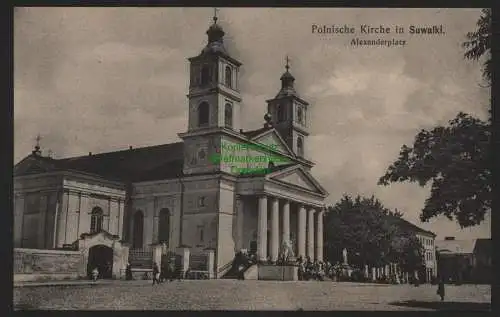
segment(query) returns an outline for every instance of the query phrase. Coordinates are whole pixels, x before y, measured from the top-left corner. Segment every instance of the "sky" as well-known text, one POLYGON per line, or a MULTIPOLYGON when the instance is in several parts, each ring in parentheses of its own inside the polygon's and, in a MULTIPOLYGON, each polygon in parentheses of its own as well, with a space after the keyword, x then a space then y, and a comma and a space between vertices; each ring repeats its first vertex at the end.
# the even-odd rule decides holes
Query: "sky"
MULTIPOLYGON (((491 238, 490 217, 481 225, 461 231, 456 222, 441 217, 422 224, 418 217, 430 190, 413 183, 393 184, 387 187, 377 186, 377 181, 396 158, 403 143, 412 146, 415 135, 421 130, 445 124, 461 110, 486 119, 490 90, 482 87, 481 63, 464 60, 461 45, 467 32, 474 30, 481 9, 237 8, 219 8, 219 22, 225 32, 225 45, 231 55, 243 63, 240 76, 244 130, 262 128, 267 99, 273 98, 279 90, 286 55, 290 57, 291 72, 296 79, 296 88, 301 97, 310 103, 309 114, 310 135, 306 141, 308 154, 316 164, 311 172, 330 193, 327 202, 333 205, 343 194, 376 196, 389 208, 404 212, 404 218, 438 235, 437 239, 454 236, 458 239, 491 238), (351 40, 356 37, 363 39, 405 39, 404 47, 352 47, 351 40), (359 33, 361 24, 392 27, 404 26, 405 34, 367 35, 359 33), (356 34, 312 34, 312 25, 348 25, 356 28, 356 34), (409 35, 409 25, 443 25, 444 35, 409 35)), ((206 31, 213 16, 213 8, 51 8, 15 8, 14 25, 14 163, 31 153, 37 133, 42 136, 41 145, 44 154, 51 150, 55 158, 83 155, 180 141, 176 133, 187 131, 188 58, 198 55, 207 41, 206 31)))

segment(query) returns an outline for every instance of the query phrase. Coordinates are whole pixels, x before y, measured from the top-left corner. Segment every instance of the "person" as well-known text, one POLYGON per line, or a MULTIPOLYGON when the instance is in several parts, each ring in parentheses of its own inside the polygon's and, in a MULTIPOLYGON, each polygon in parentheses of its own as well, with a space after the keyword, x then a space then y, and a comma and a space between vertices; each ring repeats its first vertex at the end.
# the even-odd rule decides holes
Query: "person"
POLYGON ((440 277, 438 285, 437 293, 440 297, 442 302, 443 300, 444 302, 445 292, 445 288, 444 279, 440 277))
POLYGON ((95 267, 92 271, 92 277, 93 281, 97 281, 99 275, 99 271, 97 267, 95 267))
POLYGON ((168 264, 168 277, 171 283, 174 280, 176 268, 175 263, 175 258, 170 258, 168 264))
POLYGON ((130 280, 134 279, 132 277, 132 272, 130 263, 127 263, 126 270, 125 275, 126 273, 126 280, 130 280))
POLYGON ((160 275, 160 280, 162 283, 169 279, 169 262, 168 258, 166 258, 161 262, 160 275))
POLYGON ((299 256, 298 260, 297 258, 298 270, 298 277, 299 281, 302 281, 304 278, 304 264, 303 260, 301 256, 299 256))
POLYGON ((159 269, 157 263, 154 263, 153 266, 153 285, 161 283, 159 281, 159 276, 160 274, 159 269))
POLYGON ((106 275, 102 277, 104 278, 107 278, 112 276, 112 267, 113 267, 112 263, 108 261, 107 263, 106 261, 106 273, 102 275, 106 275))

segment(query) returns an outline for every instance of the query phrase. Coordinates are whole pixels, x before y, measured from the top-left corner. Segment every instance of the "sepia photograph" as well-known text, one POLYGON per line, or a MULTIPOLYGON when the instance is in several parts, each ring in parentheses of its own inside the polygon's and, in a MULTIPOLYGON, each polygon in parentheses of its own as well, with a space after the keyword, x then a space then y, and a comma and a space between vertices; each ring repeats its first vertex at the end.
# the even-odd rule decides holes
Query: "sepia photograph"
POLYGON ((491 311, 492 257, 491 218, 492 182, 491 9, 463 8, 108 7, 15 7, 13 31, 13 98, 14 157, 13 176, 13 310, 320 311, 491 311))

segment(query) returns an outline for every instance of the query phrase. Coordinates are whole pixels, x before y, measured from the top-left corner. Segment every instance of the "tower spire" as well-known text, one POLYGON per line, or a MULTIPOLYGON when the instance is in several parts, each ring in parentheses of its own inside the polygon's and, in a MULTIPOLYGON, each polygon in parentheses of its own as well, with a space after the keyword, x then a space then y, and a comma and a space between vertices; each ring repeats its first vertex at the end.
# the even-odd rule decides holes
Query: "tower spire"
POLYGON ((219 52, 226 53, 226 50, 223 44, 223 37, 225 34, 221 26, 218 23, 217 25, 219 8, 214 8, 213 22, 210 26, 206 33, 208 36, 208 42, 206 46, 202 51, 202 53, 210 53, 219 52))
POLYGON ((219 10, 218 8, 214 8, 214 14, 213 18, 214 24, 216 24, 218 19, 217 14, 219 10))
POLYGON ((280 92, 279 92, 277 97, 279 96, 296 95, 296 92, 294 88, 294 82, 295 78, 293 76, 289 71, 290 67, 290 59, 288 55, 286 55, 285 60, 286 64, 285 65, 285 71, 282 75, 280 79, 282 84, 280 92))

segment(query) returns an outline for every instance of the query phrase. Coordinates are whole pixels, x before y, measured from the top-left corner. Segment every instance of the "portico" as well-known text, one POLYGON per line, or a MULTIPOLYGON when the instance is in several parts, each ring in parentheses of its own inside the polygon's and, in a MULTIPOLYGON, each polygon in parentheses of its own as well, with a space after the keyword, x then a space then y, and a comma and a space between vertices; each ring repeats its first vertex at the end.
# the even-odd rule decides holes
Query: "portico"
POLYGON ((279 247, 283 242, 292 240, 297 257, 309 257, 315 260, 323 261, 323 225, 324 207, 309 206, 298 203, 299 209, 297 214, 298 222, 297 228, 291 228, 290 221, 290 201, 284 200, 281 208, 279 208, 281 198, 264 194, 257 197, 258 201, 258 208, 257 251, 258 259, 264 261, 270 258, 272 262, 277 262, 279 253, 279 247), (290 230, 296 232, 297 239, 291 239, 290 230), (282 229, 280 233, 280 221, 282 224, 282 229), (268 205, 271 205, 271 210, 268 210, 268 205), (267 214, 270 213, 270 218, 267 214), (270 223, 270 228, 267 227, 270 223))
MULTIPOLYGON (((264 261, 270 259, 273 263, 278 260, 280 245, 285 241, 291 241, 296 257, 309 257, 313 260, 323 260, 323 219, 326 209, 323 201, 325 193, 310 174, 300 166, 292 166, 262 177, 255 177, 239 181, 241 185, 238 189, 238 205, 245 213, 241 222, 253 222, 255 233, 249 238, 257 243, 257 256, 259 260, 264 261), (249 220, 255 216, 256 221, 249 220)), ((236 215, 241 217, 242 213, 236 215)))

